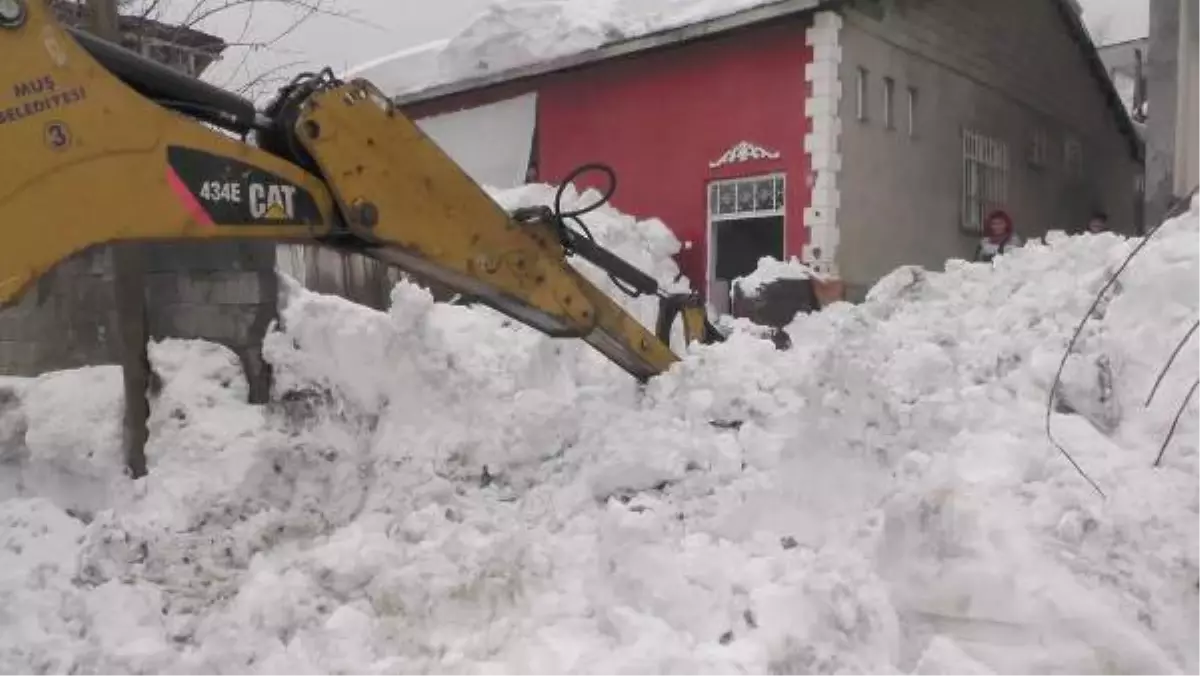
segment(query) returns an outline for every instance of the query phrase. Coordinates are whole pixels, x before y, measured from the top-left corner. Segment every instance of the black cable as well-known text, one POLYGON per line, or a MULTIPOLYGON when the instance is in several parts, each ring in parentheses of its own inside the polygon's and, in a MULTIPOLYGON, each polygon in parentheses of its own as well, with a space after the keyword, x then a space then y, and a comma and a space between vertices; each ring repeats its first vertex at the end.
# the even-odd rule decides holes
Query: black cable
POLYGON ((228 112, 214 106, 188 101, 160 98, 150 98, 151 101, 171 111, 184 114, 193 117, 197 115, 213 115, 215 120, 200 120, 218 126, 222 126, 215 119, 229 120, 231 116, 228 112))
MULTIPOLYGON (((560 241, 568 254, 573 253, 569 233, 571 229, 567 224, 568 220, 572 221, 582 235, 592 242, 597 241, 580 217, 598 209, 609 202, 617 187, 617 176, 611 166, 601 163, 588 163, 578 167, 571 172, 561 181, 556 191, 552 206, 553 219, 559 231, 560 241), (608 180, 607 188, 602 190, 599 198, 593 203, 571 211, 563 211, 562 200, 566 190, 573 180, 588 172, 600 172, 607 176, 608 180)), ((639 297, 641 293, 635 288, 619 279, 612 272, 608 272, 609 278, 617 288, 631 298, 639 297)))
POLYGON ((1192 385, 1179 407, 1170 427, 1167 435, 1154 462, 1154 467, 1160 466, 1167 448, 1176 430, 1178 424, 1189 402, 1195 394, 1200 384, 1200 380, 1196 380, 1192 385))
MULTIPOLYGON (((1051 413, 1062 379, 1063 370, 1066 370, 1067 362, 1087 323, 1096 313, 1097 308, 1104 299, 1104 295, 1119 280, 1126 269, 1146 246, 1154 236, 1161 232, 1164 226, 1173 219, 1184 214, 1193 200, 1200 191, 1200 186, 1196 186, 1185 196, 1173 204, 1164 217, 1163 222, 1146 234, 1128 255, 1100 289, 1092 303, 1067 343, 1067 347, 1064 351, 1053 381, 1050 384, 1050 395, 1046 397, 1045 420, 1045 433, 1050 442, 1067 460, 1074 467, 1076 472, 1090 484, 1100 497, 1105 498, 1104 492, 1096 482, 1090 477, 1062 444, 1058 442, 1050 428, 1051 413)), ((1158 464, 1162 459, 1166 447, 1175 431, 1175 427, 1181 414, 1198 385, 1193 384, 1193 389, 1188 394, 1175 420, 1171 424, 1171 428, 1161 450, 1159 449, 1158 458, 1154 463, 1158 464)), ((1170 368, 1170 362, 1158 379, 1160 380, 1170 368)), ((1183 340, 1187 341, 1193 331, 1189 331, 1183 340)), ((1147 397, 1147 405, 1154 393, 1152 388, 1150 397, 1147 397)), ((1176 352, 1183 347, 1176 347, 1176 352)), ((1158 388, 1157 381, 1154 389, 1158 388)))
POLYGON ((1200 321, 1196 321, 1179 342, 1165 364, 1160 371, 1155 381, 1153 386, 1144 403, 1144 407, 1148 407, 1152 401, 1165 376, 1187 342, 1200 326, 1200 321))
POLYGON ((609 202, 617 187, 617 178, 614 170, 608 165, 601 163, 588 163, 578 167, 571 172, 561 181, 554 198, 553 209, 557 218, 577 218, 599 208, 609 202), (608 178, 608 188, 602 191, 599 199, 591 205, 568 212, 562 211, 562 199, 568 186, 575 179, 590 171, 598 171, 605 174, 608 178))

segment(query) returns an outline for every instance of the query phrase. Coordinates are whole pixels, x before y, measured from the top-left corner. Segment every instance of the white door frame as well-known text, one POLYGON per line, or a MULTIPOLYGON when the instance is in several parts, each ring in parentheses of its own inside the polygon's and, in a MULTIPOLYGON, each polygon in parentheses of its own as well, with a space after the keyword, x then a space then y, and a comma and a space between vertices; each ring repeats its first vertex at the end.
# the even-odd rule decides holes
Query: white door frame
POLYGON ((712 305, 713 286, 715 282, 715 264, 716 260, 715 239, 715 227, 717 223, 761 217, 779 217, 783 219, 783 229, 782 256, 786 259, 787 254, 788 236, 786 205, 787 180, 785 170, 765 173, 709 180, 705 185, 706 199, 706 262, 704 287, 708 305, 712 305), (736 202, 732 212, 718 214, 714 203, 719 186, 749 184, 768 179, 776 179, 782 184, 775 194, 784 196, 782 204, 777 204, 771 209, 738 210, 736 202))

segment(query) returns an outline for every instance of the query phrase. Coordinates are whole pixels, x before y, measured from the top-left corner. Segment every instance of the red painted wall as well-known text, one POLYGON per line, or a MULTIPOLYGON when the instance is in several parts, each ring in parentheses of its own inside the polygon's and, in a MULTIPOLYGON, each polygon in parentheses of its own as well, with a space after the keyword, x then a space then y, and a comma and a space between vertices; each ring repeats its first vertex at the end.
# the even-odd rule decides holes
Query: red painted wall
POLYGON ((696 289, 703 291, 707 272, 707 182, 712 179, 759 175, 783 170, 787 173, 786 256, 800 256, 805 240, 803 212, 809 201, 808 163, 803 144, 808 124, 803 111, 808 88, 803 74, 813 52, 804 44, 808 17, 792 17, 770 25, 744 29, 732 34, 594 64, 577 69, 409 105, 404 110, 413 119, 480 105, 537 90, 539 180, 555 183, 581 164, 598 161, 611 165, 618 175, 618 188, 612 202, 618 209, 642 218, 659 217, 690 247, 679 255, 679 265, 696 289), (780 159, 752 161, 711 169, 708 164, 740 141, 748 141, 781 153, 780 159))
POLYGON ((811 59, 811 49, 805 45, 806 19, 795 19, 715 39, 601 63, 579 72, 558 74, 539 88, 538 125, 541 179, 553 183, 583 162, 598 161, 611 165, 617 173, 619 186, 612 202, 621 210, 639 217, 660 217, 680 239, 693 245, 679 255, 679 264, 696 289, 704 290, 707 260, 707 183, 710 179, 757 175, 786 169, 786 255, 800 255, 804 242, 803 212, 809 197, 804 137, 807 132, 805 64, 811 59), (749 141, 781 153, 779 160, 752 161, 711 169, 708 165, 739 141, 749 141))

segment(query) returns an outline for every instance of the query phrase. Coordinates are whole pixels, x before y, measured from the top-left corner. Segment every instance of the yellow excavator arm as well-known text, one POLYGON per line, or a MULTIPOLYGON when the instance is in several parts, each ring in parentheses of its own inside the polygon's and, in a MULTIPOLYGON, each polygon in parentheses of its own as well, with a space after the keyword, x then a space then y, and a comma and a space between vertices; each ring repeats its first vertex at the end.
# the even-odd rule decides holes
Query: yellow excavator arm
POLYGON ((37 278, 68 257, 95 246, 124 241, 249 239, 316 244, 368 256, 455 290, 551 336, 582 339, 631 374, 643 380, 665 371, 677 358, 668 345, 673 319, 682 315, 686 341, 719 340, 697 296, 663 294, 654 280, 566 225, 561 213, 548 207, 508 213, 370 83, 361 79, 342 83, 330 71, 298 77, 261 112, 249 101, 89 35, 61 25, 42 1, 0 0, 0 145, 5 160, 0 166, 0 307, 13 303, 37 278), (587 259, 637 292, 660 297, 660 317, 653 334, 568 263, 572 254, 587 259))

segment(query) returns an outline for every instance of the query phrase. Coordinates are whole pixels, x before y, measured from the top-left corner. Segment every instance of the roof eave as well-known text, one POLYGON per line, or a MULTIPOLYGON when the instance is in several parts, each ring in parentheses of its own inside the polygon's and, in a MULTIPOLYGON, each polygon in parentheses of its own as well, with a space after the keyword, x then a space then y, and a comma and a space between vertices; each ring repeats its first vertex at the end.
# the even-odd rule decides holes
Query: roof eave
POLYGON ((1065 15, 1072 37, 1082 49, 1089 69, 1101 90, 1107 106, 1116 119, 1119 130, 1127 138, 1133 158, 1139 162, 1144 162, 1144 142, 1107 71, 1099 55, 1098 50, 1080 16, 1074 9, 1070 0, 1058 0, 1059 10, 1065 15))
MULTIPOLYGON (((397 105, 407 105, 577 67, 604 60, 680 43, 790 15, 812 10, 824 5, 837 5, 843 0, 779 0, 738 12, 605 45, 598 48, 545 61, 434 86, 393 97, 397 105)), ((1066 18, 1071 36, 1083 50, 1085 59, 1122 134, 1128 141, 1131 153, 1138 162, 1144 162, 1144 143, 1111 80, 1073 0, 1057 0, 1057 6, 1066 18)))
POLYGON ((776 0, 776 1, 723 16, 607 44, 597 48, 544 61, 459 80, 395 96, 394 101, 399 105, 406 105, 564 70, 639 52, 680 43, 790 15, 812 10, 824 4, 830 4, 832 0, 776 0))

